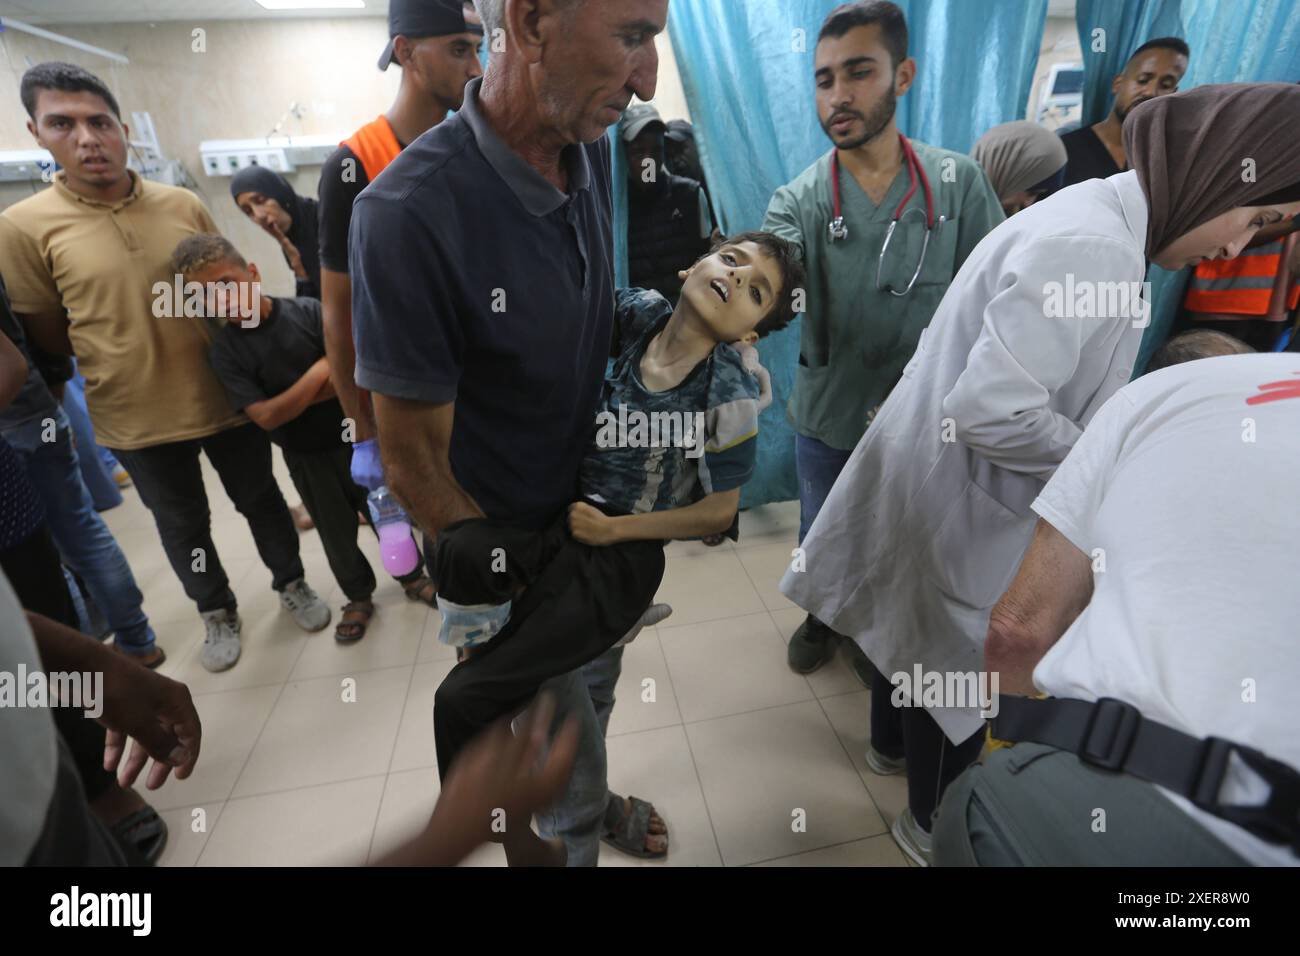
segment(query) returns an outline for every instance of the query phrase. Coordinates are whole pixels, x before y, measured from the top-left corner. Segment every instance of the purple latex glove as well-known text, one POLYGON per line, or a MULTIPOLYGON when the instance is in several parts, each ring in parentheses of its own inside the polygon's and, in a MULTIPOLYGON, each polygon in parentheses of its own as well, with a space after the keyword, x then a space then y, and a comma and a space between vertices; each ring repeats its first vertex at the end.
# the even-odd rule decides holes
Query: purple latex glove
POLYGON ((384 475, 377 439, 371 439, 353 445, 353 451, 351 463, 351 476, 354 482, 370 491, 374 491, 384 485, 384 475))

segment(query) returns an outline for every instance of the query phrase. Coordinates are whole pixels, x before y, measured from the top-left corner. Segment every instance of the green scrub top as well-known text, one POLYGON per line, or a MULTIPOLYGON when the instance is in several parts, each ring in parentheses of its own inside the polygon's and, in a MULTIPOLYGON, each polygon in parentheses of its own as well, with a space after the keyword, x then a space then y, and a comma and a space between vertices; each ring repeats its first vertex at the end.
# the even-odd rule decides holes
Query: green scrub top
POLYGON ((805 312, 802 316, 799 365, 787 414, 794 431, 840 450, 851 451, 901 375, 953 278, 977 243, 1006 217, 981 167, 968 156, 910 141, 932 187, 934 215, 947 217, 931 234, 923 268, 910 293, 898 298, 887 287, 903 290, 918 266, 925 234, 925 196, 920 180, 891 239, 881 278, 884 290, 876 290, 877 262, 892 217, 911 184, 905 161, 881 204, 875 206, 850 173, 841 169, 842 210, 849 238, 829 243, 828 227, 833 217, 830 152, 773 195, 762 228, 793 242, 801 252, 807 272, 805 312))

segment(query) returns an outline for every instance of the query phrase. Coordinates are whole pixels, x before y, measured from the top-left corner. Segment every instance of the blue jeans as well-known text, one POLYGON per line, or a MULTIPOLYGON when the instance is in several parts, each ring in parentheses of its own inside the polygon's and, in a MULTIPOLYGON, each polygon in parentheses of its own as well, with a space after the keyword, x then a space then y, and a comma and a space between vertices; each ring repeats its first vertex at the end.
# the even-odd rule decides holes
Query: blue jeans
POLYGON ((556 727, 570 716, 577 716, 581 725, 577 756, 568 786, 560 800, 548 810, 537 813, 538 831, 545 838, 562 837, 568 853, 567 865, 571 867, 595 867, 597 863, 603 821, 611 796, 607 781, 607 761, 605 735, 615 701, 614 692, 621 670, 624 647, 614 647, 582 668, 548 681, 541 689, 556 697, 556 727))
POLYGON ((65 385, 62 407, 71 425, 79 453, 78 461, 84 481, 97 511, 108 510, 121 504, 124 500, 112 475, 118 466, 111 453, 97 444, 84 397, 84 380, 78 371, 65 385))
POLYGON ((815 439, 796 434, 796 468, 799 487, 800 513, 799 542, 803 541, 826 500, 832 487, 851 456, 853 452, 835 449, 815 439))
POLYGON ((94 505, 81 475, 77 452, 72 445, 70 422, 60 409, 54 416, 53 441, 43 441, 44 418, 4 431, 4 438, 18 452, 44 504, 50 531, 66 565, 80 576, 125 651, 138 654, 151 653, 156 639, 142 607, 143 597, 125 557, 94 505))

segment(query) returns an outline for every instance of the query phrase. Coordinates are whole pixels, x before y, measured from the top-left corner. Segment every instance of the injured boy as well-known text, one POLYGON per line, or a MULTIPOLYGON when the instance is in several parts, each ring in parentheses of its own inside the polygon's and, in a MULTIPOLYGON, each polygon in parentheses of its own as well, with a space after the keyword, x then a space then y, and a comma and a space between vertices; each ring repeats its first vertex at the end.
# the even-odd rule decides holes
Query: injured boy
POLYGON ((616 301, 616 359, 605 381, 594 438, 580 470, 579 499, 540 533, 479 517, 447 526, 436 538, 435 561, 442 642, 470 650, 439 687, 435 698, 434 721, 439 770, 444 779, 457 754, 479 731, 527 704, 546 680, 581 667, 652 621, 648 608, 662 579, 665 541, 727 532, 736 516, 741 489, 754 468, 760 393, 751 347, 757 339, 786 327, 794 315, 793 300, 804 274, 793 246, 773 234, 752 232, 725 239, 687 271, 676 311, 658 292, 620 289, 616 301))

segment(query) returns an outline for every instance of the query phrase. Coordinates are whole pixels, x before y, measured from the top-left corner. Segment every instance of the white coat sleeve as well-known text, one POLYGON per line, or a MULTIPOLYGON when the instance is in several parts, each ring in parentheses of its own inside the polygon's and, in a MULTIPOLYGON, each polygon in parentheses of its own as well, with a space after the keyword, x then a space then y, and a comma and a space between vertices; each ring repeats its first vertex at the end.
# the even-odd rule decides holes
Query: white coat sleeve
POLYGON ((1103 237, 1057 237, 1040 238, 1034 247, 1005 265, 998 289, 983 311, 982 326, 965 366, 943 404, 944 415, 953 421, 955 437, 996 467, 1048 480, 1082 433, 1076 423, 1048 407, 1052 396, 1080 372, 1080 360, 1090 340, 1114 323, 1132 321, 1127 318, 1078 318, 1059 314, 1069 272, 1077 289, 1082 282, 1132 282, 1134 257, 1131 246, 1103 237))

